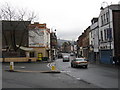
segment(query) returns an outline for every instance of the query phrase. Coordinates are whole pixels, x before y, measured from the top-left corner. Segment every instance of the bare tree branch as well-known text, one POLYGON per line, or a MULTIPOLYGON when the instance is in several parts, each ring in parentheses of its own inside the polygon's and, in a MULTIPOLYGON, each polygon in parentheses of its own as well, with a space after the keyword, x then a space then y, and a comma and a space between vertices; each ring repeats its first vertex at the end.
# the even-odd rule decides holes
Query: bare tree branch
POLYGON ((29 16, 27 20, 29 21, 33 21, 37 16, 37 14, 36 16, 34 12, 31 12, 27 15, 29 16))
POLYGON ((8 4, 7 2, 5 6, 2 6, 1 11, 0 9, 1 15, 2 20, 10 20, 8 21, 14 20, 15 12, 15 11, 12 7, 11 8, 8 4))
POLYGON ((19 45, 20 48, 21 44, 22 46, 23 40, 24 35, 27 35, 25 34, 27 29, 28 29, 28 26, 26 26, 25 21, 35 21, 33 20, 37 17, 34 12, 32 12, 22 9, 21 10, 16 8, 15 10, 13 7, 11 7, 7 2, 6 5, 5 5, 1 7, 0 8, 0 19, 3 20, 11 21, 10 25, 12 29, 10 35, 11 33, 10 37, 11 35, 10 39, 11 37, 12 46, 15 51, 18 49, 20 49, 16 47, 17 42, 16 41, 16 29, 20 23, 19 22, 19 21, 23 21, 24 25, 26 29, 24 30, 23 35, 21 38, 19 45), (18 25, 17 23, 16 26, 14 26, 12 25, 12 21, 18 21, 18 25))

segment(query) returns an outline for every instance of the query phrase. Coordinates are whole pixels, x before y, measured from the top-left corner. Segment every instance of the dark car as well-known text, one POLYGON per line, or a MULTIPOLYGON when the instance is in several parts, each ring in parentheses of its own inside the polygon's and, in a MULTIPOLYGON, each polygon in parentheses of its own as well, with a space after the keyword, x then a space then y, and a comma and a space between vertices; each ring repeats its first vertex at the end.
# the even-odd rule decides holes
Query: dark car
POLYGON ((58 55, 58 58, 63 58, 63 56, 60 52, 58 55))
POLYGON ((84 58, 76 58, 72 60, 71 63, 71 67, 76 67, 81 66, 87 68, 88 64, 87 60, 84 58))
POLYGON ((74 53, 70 53, 70 56, 74 56, 74 53))

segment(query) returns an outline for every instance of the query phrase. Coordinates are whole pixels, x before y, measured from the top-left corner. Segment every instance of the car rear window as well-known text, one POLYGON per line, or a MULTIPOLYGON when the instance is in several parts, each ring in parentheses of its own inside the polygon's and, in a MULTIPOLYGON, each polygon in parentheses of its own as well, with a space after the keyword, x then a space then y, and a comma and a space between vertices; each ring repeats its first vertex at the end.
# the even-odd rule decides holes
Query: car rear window
POLYGON ((68 56, 64 56, 64 58, 68 58, 68 56))
POLYGON ((85 59, 75 59, 75 61, 85 61, 85 59))

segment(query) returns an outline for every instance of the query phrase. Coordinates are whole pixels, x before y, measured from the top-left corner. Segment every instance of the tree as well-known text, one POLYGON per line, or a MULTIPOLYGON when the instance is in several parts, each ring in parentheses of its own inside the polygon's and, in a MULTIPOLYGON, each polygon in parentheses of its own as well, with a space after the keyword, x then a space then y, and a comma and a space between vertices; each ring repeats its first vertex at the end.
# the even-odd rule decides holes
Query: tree
POLYGON ((11 46, 15 52, 19 49, 23 42, 23 39, 25 35, 27 32, 26 32, 28 28, 28 24, 27 26, 26 21, 32 22, 36 17, 37 19, 37 17, 33 11, 31 12, 24 9, 19 10, 21 9, 15 9, 9 5, 8 4, 7 2, 6 4, 0 7, 0 20, 5 21, 9 21, 9 26, 11 27, 11 31, 10 34, 11 34, 9 38, 11 38, 11 45, 9 44, 7 39, 5 38, 7 37, 4 32, 3 35, 5 39, 6 45, 8 45, 7 49, 6 47, 7 51, 11 49, 11 46), (25 28, 24 29, 24 30, 23 34, 19 42, 19 44, 16 42, 16 29, 20 24, 21 21, 25 28), (13 20, 14 21, 18 22, 15 24, 13 24, 13 20), (17 45, 17 43, 18 44, 18 48, 17 45))

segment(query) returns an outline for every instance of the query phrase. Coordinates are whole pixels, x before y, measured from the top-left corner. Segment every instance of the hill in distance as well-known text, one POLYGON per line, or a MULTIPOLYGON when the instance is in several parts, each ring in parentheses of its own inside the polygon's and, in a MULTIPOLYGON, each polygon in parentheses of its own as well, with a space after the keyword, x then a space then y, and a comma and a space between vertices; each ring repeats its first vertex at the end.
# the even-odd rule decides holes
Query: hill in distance
POLYGON ((74 44, 74 41, 66 40, 61 39, 57 39, 58 45, 59 46, 63 46, 61 45, 65 42, 69 42, 68 41, 72 44, 74 44))

